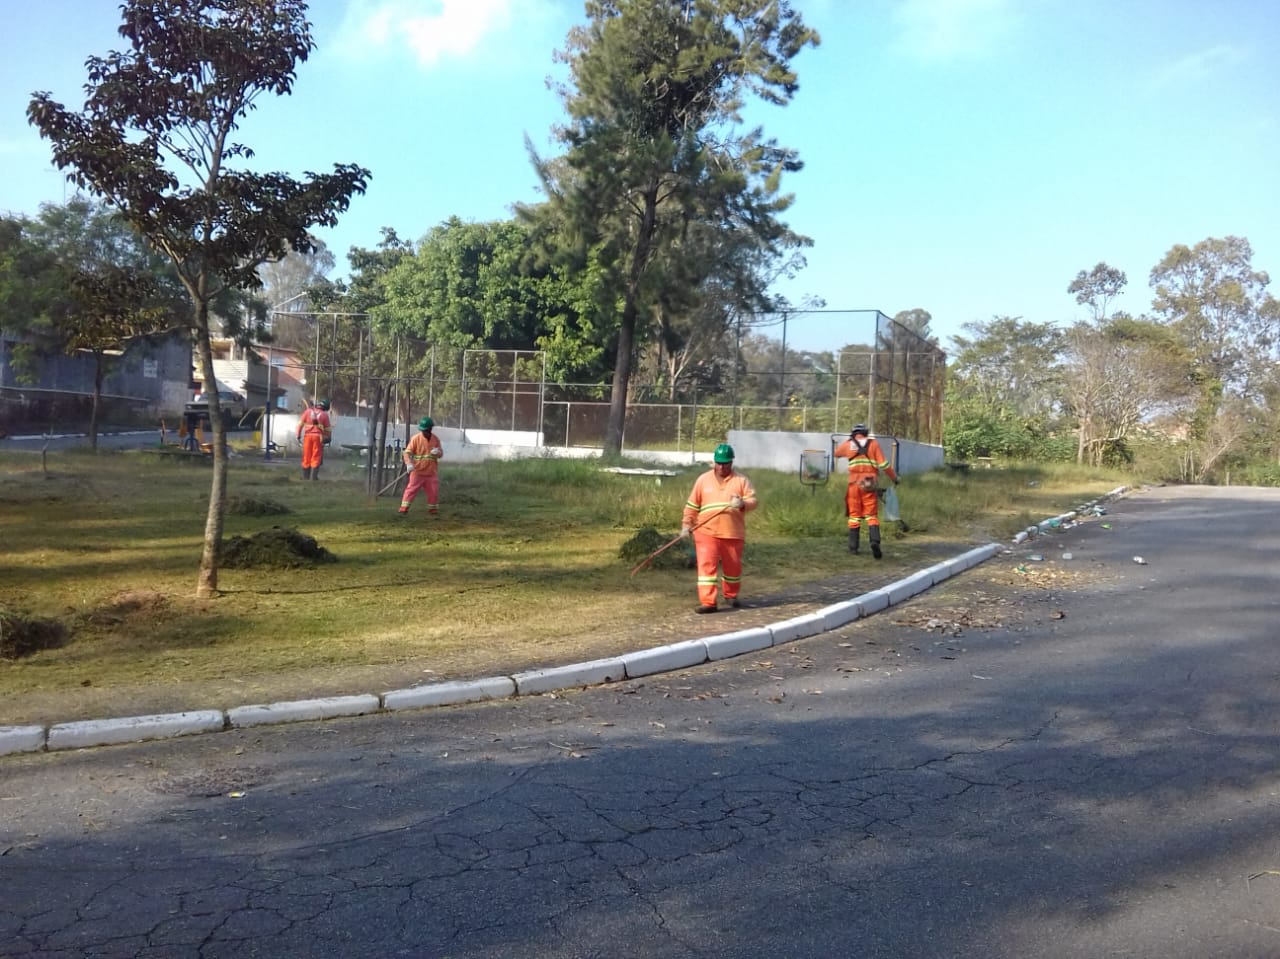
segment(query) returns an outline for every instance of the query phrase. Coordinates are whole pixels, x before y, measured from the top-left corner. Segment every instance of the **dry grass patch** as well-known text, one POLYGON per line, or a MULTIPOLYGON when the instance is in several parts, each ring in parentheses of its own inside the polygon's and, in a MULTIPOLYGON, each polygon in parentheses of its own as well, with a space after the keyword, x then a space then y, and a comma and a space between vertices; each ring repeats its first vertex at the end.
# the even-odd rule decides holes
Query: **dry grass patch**
MULTIPOLYGON (((0 586, 0 608, 22 607, 26 618, 59 624, 65 641, 0 665, 0 724, 93 717, 109 706, 129 712, 243 704, 304 695, 393 688, 426 680, 473 677, 602 656, 691 635, 690 628, 739 629, 740 622, 693 616, 694 579, 682 563, 628 575, 641 558, 666 541, 660 530, 678 528, 682 505, 699 467, 659 484, 599 471, 597 463, 536 460, 444 468, 440 517, 418 509, 401 518, 392 499, 369 499, 359 471, 338 461, 320 483, 303 482, 292 464, 233 459, 229 485, 242 500, 277 504, 289 513, 299 540, 271 522, 278 513, 248 509, 226 516, 225 544, 275 542, 274 561, 221 570, 219 599, 198 602, 193 596, 203 537, 209 473, 168 458, 126 454, 81 455, 50 455, 48 477, 27 456, 0 453, 0 519, 6 551, 0 586)), ((988 540, 990 529, 1034 509, 1042 519, 1120 484, 1114 475, 1041 476, 1033 488, 1025 473, 956 479, 934 474, 908 478, 899 490, 909 535, 887 527, 885 560, 875 566, 852 566, 845 550, 841 484, 813 492, 788 474, 751 470, 763 506, 749 517, 744 592, 749 599, 800 589, 837 574, 886 576, 988 540)))

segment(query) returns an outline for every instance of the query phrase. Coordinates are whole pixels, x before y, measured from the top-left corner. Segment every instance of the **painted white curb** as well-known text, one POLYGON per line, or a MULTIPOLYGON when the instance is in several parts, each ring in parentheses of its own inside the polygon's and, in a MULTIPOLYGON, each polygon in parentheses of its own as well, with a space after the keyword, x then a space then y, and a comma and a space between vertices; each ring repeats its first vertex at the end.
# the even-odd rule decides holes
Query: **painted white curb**
POLYGON ((822 632, 824 628, 822 617, 814 613, 809 613, 779 622, 768 627, 772 636, 772 645, 780 645, 801 638, 816 635, 822 632))
POLYGON ((974 567, 997 555, 1003 548, 998 544, 992 543, 984 546, 975 548, 950 561, 957 566, 956 572, 960 572, 974 567))
POLYGON ((861 610, 863 618, 885 609, 890 605, 887 589, 878 589, 855 598, 861 610))
POLYGON ((916 575, 927 577, 930 585, 935 585, 949 578, 952 574, 949 561, 943 561, 921 570, 916 575))
POLYGON ((42 726, 2 726, 0 730, 0 755, 15 753, 40 751, 45 748, 46 738, 46 729, 42 726))
POLYGON ((381 705, 379 697, 370 694, 339 697, 332 697, 238 707, 227 710, 228 723, 233 727, 240 728, 283 723, 318 720, 340 717, 361 715, 378 711, 381 705))
POLYGON ((758 627, 710 637, 703 640, 707 650, 709 661, 720 660, 771 647, 774 643, 773 632, 767 627, 758 627))
POLYGON ((620 658, 608 658, 587 662, 518 673, 513 676, 518 695, 530 695, 574 687, 586 686, 619 681, 625 678, 625 666, 620 658))
POLYGON ((855 600, 847 600, 820 609, 814 615, 818 617, 822 623, 824 631, 836 629, 855 621, 861 617, 862 613, 861 608, 855 600))
POLYGON ((508 698, 516 694, 516 683, 511 677, 492 677, 471 681, 452 681, 390 691, 382 695, 383 708, 389 710, 416 709, 435 706, 451 705, 508 698))
POLYGON ((885 591, 889 598, 889 605, 896 605, 926 590, 933 585, 932 576, 920 573, 916 573, 886 587, 885 591))
POLYGON ((223 712, 210 710, 141 716, 104 720, 79 721, 52 725, 48 733, 47 747, 50 751, 135 742, 225 730, 226 718, 223 712))
POLYGON ((635 678, 700 665, 706 662, 708 658, 706 646, 702 640, 691 640, 624 654, 621 658, 628 678, 635 678))

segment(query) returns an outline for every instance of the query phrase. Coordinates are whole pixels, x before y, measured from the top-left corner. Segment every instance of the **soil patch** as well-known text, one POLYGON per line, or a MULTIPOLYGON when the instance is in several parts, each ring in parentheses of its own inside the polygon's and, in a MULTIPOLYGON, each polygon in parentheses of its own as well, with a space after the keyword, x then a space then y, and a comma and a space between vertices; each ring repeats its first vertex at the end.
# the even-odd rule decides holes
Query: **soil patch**
POLYGON ((0 659, 15 660, 42 650, 55 648, 65 643, 68 633, 66 627, 58 621, 30 617, 23 611, 0 608, 0 659))

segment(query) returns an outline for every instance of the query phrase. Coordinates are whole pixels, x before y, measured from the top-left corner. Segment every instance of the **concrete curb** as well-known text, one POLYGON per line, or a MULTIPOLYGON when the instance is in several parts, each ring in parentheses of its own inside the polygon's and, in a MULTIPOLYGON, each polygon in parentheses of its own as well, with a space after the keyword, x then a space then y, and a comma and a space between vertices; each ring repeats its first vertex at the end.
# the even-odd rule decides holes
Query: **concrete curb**
POLYGON ((226 711, 228 725, 235 728, 244 728, 261 725, 361 715, 379 711, 382 707, 382 700, 373 694, 339 697, 330 697, 308 700, 246 706, 233 708, 226 711))
MULTIPOLYGON (((452 681, 374 694, 364 694, 210 710, 41 725, 0 726, 0 755, 65 750, 144 741, 259 726, 498 700, 622 681, 695 666, 753 652, 836 629, 904 601, 1007 550, 993 542, 914 573, 883 588, 778 623, 636 651, 616 657, 466 681, 452 681)), ((1128 491, 1130 487, 1120 487, 1098 500, 1017 534, 1014 545, 1093 510, 1128 491)))

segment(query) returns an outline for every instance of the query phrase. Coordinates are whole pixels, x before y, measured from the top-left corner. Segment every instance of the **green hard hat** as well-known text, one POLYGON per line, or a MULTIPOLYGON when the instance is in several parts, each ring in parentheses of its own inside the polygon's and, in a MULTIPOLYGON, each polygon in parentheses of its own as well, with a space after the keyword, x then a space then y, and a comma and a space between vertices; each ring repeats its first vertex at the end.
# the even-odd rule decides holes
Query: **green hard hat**
POLYGON ((432 429, 434 425, 434 420, 428 416, 422 418, 419 422, 419 426, 420 430, 425 431, 432 429))
POLYGON ((327 411, 330 409, 330 401, 327 399, 321 399, 318 404, 322 410, 327 411))
POLYGON ((720 444, 715 448, 713 456, 714 462, 719 464, 732 463, 734 459, 734 450, 729 444, 720 444))

